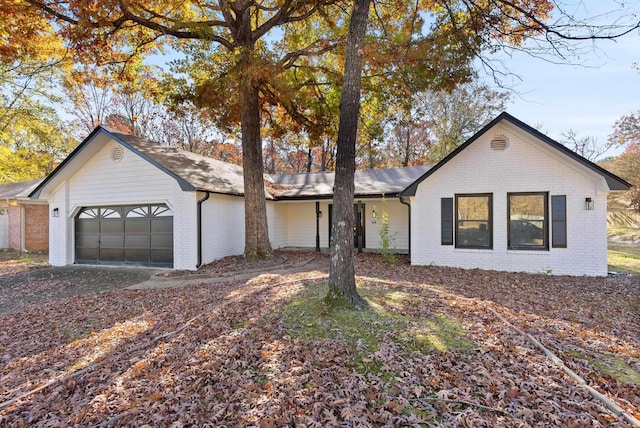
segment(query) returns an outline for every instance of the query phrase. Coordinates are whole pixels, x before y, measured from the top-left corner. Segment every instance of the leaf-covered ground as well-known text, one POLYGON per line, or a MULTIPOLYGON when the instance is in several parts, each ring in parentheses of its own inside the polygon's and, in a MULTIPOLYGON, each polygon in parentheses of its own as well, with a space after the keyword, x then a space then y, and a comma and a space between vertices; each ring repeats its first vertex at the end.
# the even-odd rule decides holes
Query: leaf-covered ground
MULTIPOLYGON (((590 278, 560 277, 385 264, 375 255, 357 256, 358 287, 371 306, 369 312, 332 311, 322 305, 327 271, 318 270, 286 275, 261 275, 247 282, 230 282, 170 289, 116 290, 31 306, 0 318, 0 426, 354 426, 630 426, 594 399, 516 331, 499 319, 491 310, 542 342, 590 384, 635 417, 640 418, 640 285, 638 277, 590 278)), ((233 270, 237 262, 227 259, 207 268, 211 272, 233 270)), ((287 260, 307 260, 310 253, 286 255, 287 260)))

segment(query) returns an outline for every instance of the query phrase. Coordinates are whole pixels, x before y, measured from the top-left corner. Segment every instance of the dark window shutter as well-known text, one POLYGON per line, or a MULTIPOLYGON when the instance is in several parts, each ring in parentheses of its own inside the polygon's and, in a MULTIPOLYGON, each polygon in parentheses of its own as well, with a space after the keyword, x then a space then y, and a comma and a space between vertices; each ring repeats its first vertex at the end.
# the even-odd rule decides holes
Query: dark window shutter
POLYGON ((453 198, 441 198, 441 245, 453 245, 454 225, 453 198))
POLYGON ((552 247, 557 248, 567 248, 567 229, 566 206, 566 195, 555 195, 551 197, 552 213, 552 247))

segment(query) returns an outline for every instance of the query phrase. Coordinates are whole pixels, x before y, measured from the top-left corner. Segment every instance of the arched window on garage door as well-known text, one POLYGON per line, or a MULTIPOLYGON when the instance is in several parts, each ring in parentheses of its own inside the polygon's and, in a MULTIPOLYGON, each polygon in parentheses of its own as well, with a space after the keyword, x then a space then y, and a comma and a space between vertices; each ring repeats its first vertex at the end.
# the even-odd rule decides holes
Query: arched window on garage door
POLYGON ((75 221, 75 254, 76 263, 154 266, 159 267, 173 267, 173 213, 165 204, 150 204, 148 205, 84 207, 80 210, 75 221))

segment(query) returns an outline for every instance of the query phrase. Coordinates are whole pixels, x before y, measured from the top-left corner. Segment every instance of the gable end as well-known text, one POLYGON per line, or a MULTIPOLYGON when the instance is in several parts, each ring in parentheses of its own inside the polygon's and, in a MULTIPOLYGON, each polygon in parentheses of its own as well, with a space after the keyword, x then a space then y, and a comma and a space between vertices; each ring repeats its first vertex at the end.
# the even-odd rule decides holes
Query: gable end
MULTIPOLYGON (((590 169, 604 178, 610 190, 629 190, 631 184, 594 163, 581 156, 532 127, 505 112, 503 112, 494 119, 438 163, 410 185, 399 193, 402 196, 415 196, 419 184, 447 163, 459 153, 500 122, 504 120, 530 134, 574 160, 590 169)), ((504 147, 508 147, 508 140, 504 147)))

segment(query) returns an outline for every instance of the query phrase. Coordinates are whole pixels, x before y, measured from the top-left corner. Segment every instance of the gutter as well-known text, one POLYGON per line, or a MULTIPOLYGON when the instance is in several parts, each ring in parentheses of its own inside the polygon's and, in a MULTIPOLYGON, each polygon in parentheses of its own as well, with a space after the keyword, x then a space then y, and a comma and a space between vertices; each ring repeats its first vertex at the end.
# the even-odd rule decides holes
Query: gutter
POLYGON ((409 263, 411 263, 411 209, 411 205, 410 203, 405 201, 405 197, 403 196, 399 196, 399 200, 402 204, 407 206, 408 208, 408 255, 409 263))
POLYGON ((202 198, 197 201, 197 240, 198 252, 196 268, 198 269, 202 264, 202 204, 209 199, 211 192, 205 190, 206 195, 202 198))

